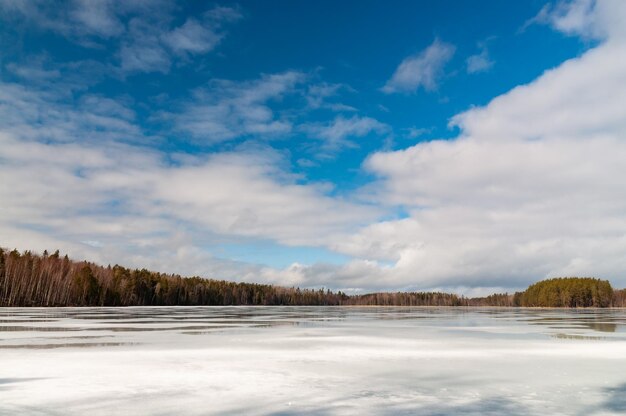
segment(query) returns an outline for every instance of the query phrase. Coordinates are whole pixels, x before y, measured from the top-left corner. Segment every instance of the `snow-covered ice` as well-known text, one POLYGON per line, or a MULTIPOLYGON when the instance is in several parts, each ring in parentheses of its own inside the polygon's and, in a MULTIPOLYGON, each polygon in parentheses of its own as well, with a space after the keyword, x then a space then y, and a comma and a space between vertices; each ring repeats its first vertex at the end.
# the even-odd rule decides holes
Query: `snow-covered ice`
POLYGON ((219 414, 327 415, 334 414, 506 415, 529 414, 599 415, 626 414, 626 310, 584 310, 308 307, 141 307, 129 308, 0 308, 0 415, 196 415, 219 414))

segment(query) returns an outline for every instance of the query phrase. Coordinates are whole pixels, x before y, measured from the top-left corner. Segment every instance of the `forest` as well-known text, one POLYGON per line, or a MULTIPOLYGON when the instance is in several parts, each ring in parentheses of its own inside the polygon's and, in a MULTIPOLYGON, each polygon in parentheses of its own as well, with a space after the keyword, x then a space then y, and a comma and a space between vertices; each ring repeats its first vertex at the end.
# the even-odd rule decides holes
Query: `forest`
POLYGON ((518 302, 520 306, 531 307, 606 307, 614 305, 614 292, 609 282, 605 280, 590 278, 581 278, 572 277, 568 278, 554 278, 535 283, 528 287, 526 291, 518 295, 518 302))
POLYGON ((350 296, 338 291, 291 288, 264 284, 242 283, 153 272, 145 269, 131 269, 117 265, 105 267, 84 261, 72 261, 67 255, 61 256, 58 250, 51 254, 46 251, 40 255, 27 251, 8 250, 0 249, 0 306, 132 306, 221 305, 367 305, 390 306, 468 306, 589 307, 626 307, 626 290, 613 290, 609 282, 591 278, 571 278, 551 279, 533 284, 524 292, 496 294, 485 297, 469 298, 449 293, 429 292, 384 292, 350 296))

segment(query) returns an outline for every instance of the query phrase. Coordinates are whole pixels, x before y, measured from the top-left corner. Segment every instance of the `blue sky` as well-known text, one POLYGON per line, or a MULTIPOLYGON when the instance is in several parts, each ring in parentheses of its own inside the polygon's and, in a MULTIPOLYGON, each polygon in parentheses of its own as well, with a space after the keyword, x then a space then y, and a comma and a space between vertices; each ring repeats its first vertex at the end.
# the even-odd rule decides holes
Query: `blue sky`
POLYGON ((448 288, 474 294, 484 290, 517 288, 539 278, 567 273, 599 274, 610 279, 623 265, 610 248, 622 245, 622 219, 613 191, 619 172, 612 172, 607 185, 604 171, 620 153, 609 141, 623 138, 619 98, 624 79, 609 70, 601 55, 619 56, 623 34, 618 21, 625 8, 617 1, 454 1, 389 3, 373 1, 345 2, 317 1, 228 2, 0 1, 0 116, 2 189, 1 245, 38 250, 60 248, 75 257, 210 277, 357 290, 448 288), (597 150, 579 173, 558 165, 597 150), (585 233, 577 229, 582 220, 589 224, 585 233))

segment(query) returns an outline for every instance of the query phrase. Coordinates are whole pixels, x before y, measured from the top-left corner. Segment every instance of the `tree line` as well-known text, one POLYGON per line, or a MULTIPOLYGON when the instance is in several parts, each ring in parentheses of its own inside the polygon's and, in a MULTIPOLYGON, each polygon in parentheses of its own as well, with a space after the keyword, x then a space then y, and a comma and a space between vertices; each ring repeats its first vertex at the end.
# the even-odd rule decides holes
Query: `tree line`
POLYGON ((130 269, 118 265, 105 267, 88 262, 70 260, 67 255, 62 257, 58 251, 36 255, 29 251, 21 253, 16 250, 8 251, 0 249, 0 306, 118 306, 231 305, 338 305, 347 296, 340 292, 334 293, 329 291, 291 288, 260 284, 239 283, 195 277, 185 278, 177 275, 152 272, 145 269, 130 269))
POLYGON ((568 277, 570 278, 556 278, 544 280, 533 284, 528 287, 526 291, 516 294, 516 301, 520 306, 533 307, 606 307, 614 305, 614 291, 608 281, 592 278, 568 277))
POLYGON ((366 305, 393 306, 558 306, 573 307, 596 306, 626 306, 626 291, 613 291, 609 282, 585 278, 553 279, 531 285, 526 292, 495 294, 485 297, 469 298, 448 293, 430 292, 388 292, 349 296, 339 291, 292 288, 264 284, 242 283, 154 272, 143 269, 131 269, 117 265, 106 267, 84 261, 74 261, 56 251, 50 255, 46 250, 41 256, 30 251, 19 252, 0 249, 0 306, 164 306, 187 305, 366 305))

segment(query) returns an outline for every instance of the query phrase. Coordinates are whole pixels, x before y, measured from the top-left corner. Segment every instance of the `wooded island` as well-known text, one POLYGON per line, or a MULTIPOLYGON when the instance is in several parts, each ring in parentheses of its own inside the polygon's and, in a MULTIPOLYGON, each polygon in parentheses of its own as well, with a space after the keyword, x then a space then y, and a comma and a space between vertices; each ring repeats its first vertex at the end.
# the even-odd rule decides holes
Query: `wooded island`
POLYGON ((113 306, 238 305, 368 305, 393 306, 489 306, 520 307, 626 307, 626 289, 614 290, 608 281, 591 278, 558 278, 545 280, 534 284, 523 292, 496 294, 485 297, 470 298, 449 293, 431 292, 384 292, 359 295, 348 295, 339 291, 292 288, 262 284, 240 283, 196 277, 186 278, 176 275, 153 272, 143 269, 130 269, 118 265, 105 267, 84 261, 75 261, 60 255, 58 250, 51 254, 46 251, 40 256, 31 252, 11 251, 0 249, 0 305, 5 307, 36 306, 113 306))

